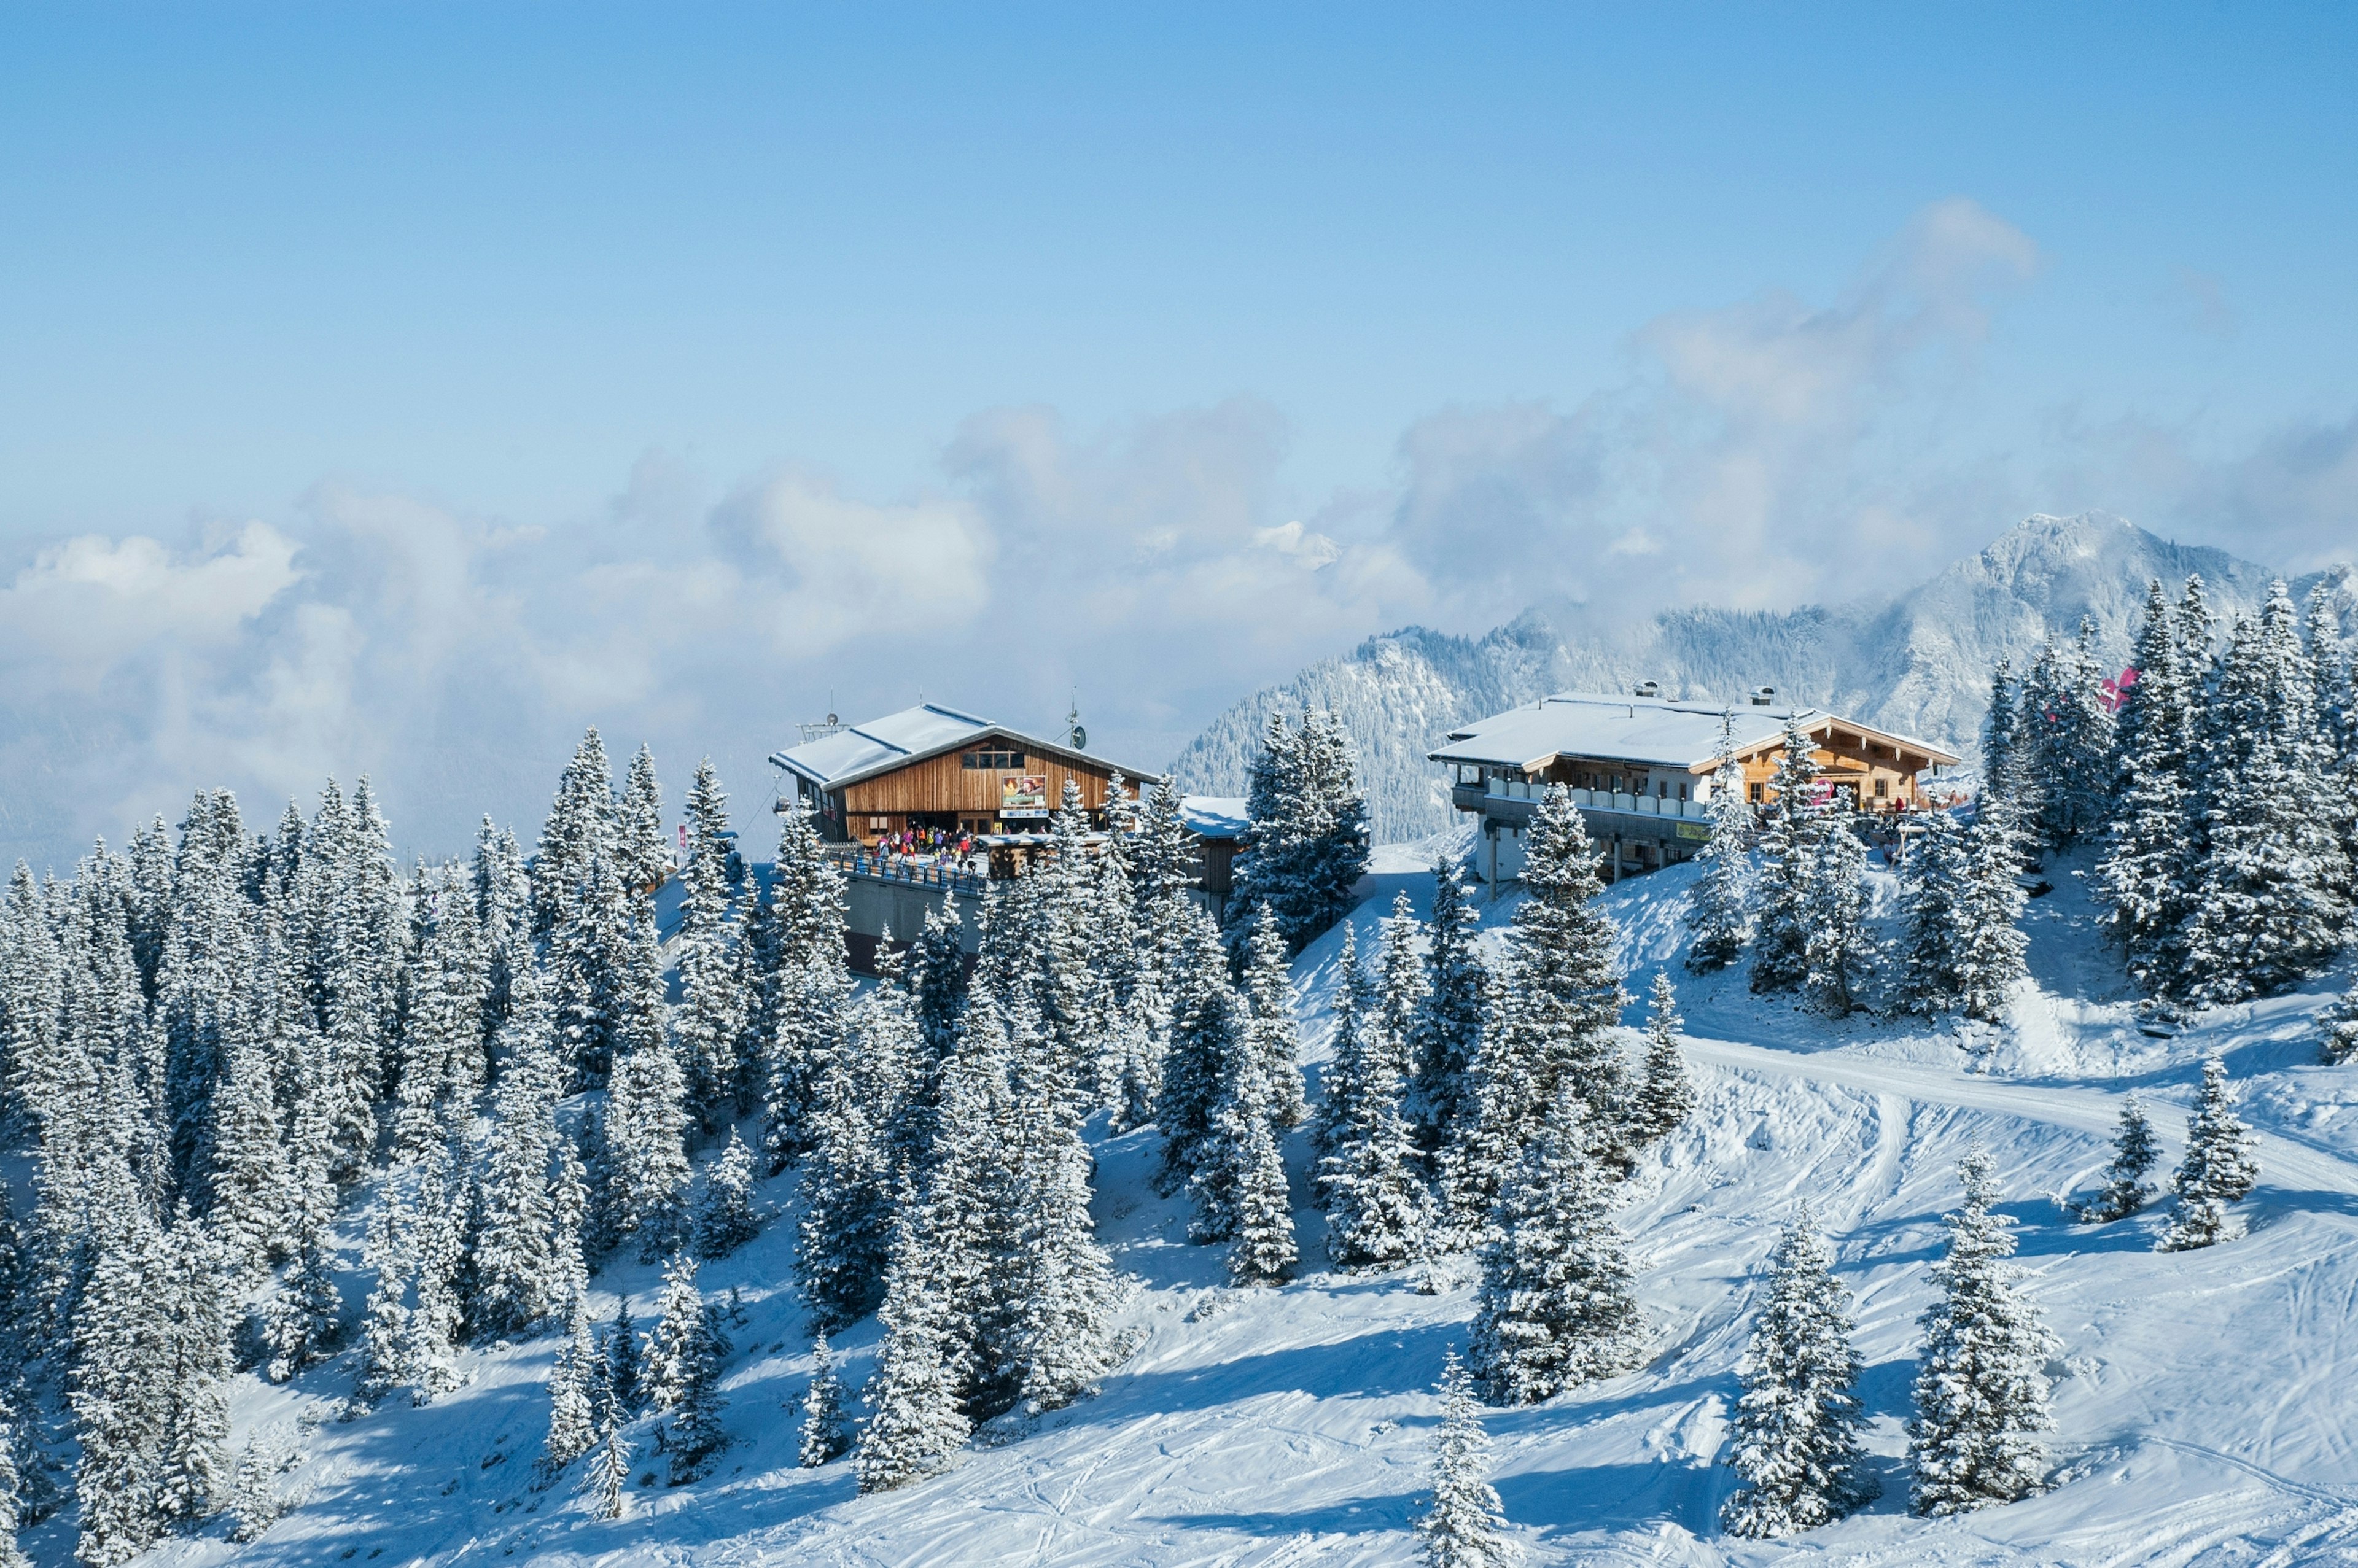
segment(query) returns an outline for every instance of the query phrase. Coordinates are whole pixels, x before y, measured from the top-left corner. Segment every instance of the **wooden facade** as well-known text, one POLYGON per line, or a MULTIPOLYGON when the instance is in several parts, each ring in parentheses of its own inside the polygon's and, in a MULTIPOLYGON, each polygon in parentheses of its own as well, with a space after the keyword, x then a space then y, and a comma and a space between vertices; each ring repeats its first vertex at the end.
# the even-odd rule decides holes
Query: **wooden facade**
POLYGON ((1101 825, 1114 767, 1079 753, 1052 749, 1028 738, 996 732, 969 739, 952 750, 920 758, 851 783, 827 795, 827 815, 836 817, 842 838, 872 843, 886 836, 915 828, 993 832, 1044 827, 1045 816, 1001 817, 1001 810, 1011 780, 1040 779, 1047 810, 1058 806, 1067 780, 1076 784, 1094 825, 1101 825))

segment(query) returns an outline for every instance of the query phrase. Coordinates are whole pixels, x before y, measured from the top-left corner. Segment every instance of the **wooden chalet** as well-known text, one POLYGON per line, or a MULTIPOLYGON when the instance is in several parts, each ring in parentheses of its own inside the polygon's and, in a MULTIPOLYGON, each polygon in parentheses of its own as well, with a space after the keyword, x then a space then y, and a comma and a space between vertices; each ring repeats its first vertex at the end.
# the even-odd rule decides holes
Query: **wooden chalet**
POLYGON ((1067 779, 1077 784, 1094 825, 1101 827, 1111 778, 1120 770, 1130 781, 1133 795, 1157 775, 1123 770, 1071 744, 1046 741, 964 712, 931 703, 815 737, 769 758, 784 776, 778 808, 795 806, 815 813, 828 842, 871 844, 912 828, 1000 835, 1042 829, 1059 803, 1067 779))
POLYGON ((1789 723, 1812 737, 1825 784, 1863 811, 1898 814, 1919 808, 1919 777, 1962 760, 1938 747, 1822 710, 1779 705, 1766 687, 1740 706, 1576 691, 1562 694, 1455 730, 1429 757, 1453 769, 1452 804, 1482 818, 1476 870, 1494 884, 1520 875, 1523 833, 1539 799, 1550 786, 1566 786, 1604 853, 1608 877, 1689 860, 1709 838, 1710 803, 1723 728, 1728 729, 1748 801, 1757 805, 1774 797, 1773 780, 1789 723))

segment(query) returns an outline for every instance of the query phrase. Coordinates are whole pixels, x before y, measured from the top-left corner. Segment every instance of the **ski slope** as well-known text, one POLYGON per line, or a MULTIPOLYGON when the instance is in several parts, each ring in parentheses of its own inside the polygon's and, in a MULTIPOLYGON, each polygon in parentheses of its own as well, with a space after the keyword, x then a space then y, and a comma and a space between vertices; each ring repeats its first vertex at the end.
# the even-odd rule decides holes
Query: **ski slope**
MULTIPOLYGON (((2141 1034, 2068 865, 2029 913, 2034 975, 2003 1031, 1819 1018, 1748 994, 1740 973, 1696 979, 1675 968, 1687 869, 1629 881, 1607 892, 1634 977, 1673 965, 1700 1102, 1695 1117, 1639 1169, 1621 1217, 1640 1261, 1651 1353, 1640 1369, 1527 1409, 1492 1412, 1497 1483, 1530 1562, 1612 1564, 2279 1564, 2357 1563, 2358 1069, 2314 1066, 2313 1012, 2348 977, 2332 975, 2300 995, 2205 1015, 2175 1039, 2141 1034), (2034 1294, 2057 1335, 2053 1489, 2024 1503, 1935 1522, 1908 1517, 1900 1458, 1916 1326, 1961 1153, 1975 1137, 1993 1147, 2034 1294), (1774 1229, 1801 1198, 1815 1206, 1854 1292, 1886 1496, 1860 1517, 1789 1542, 1737 1542, 1716 1530, 1736 1364, 1774 1229), (2140 1090, 2174 1162, 2201 1056, 2223 1054, 2260 1139, 2261 1186, 2239 1209, 2249 1234, 2204 1252, 2154 1254, 2158 1210, 2104 1227, 2072 1224, 2053 1199, 2094 1181, 2124 1091, 2140 1090)), ((893 1495, 857 1498, 848 1463, 797 1469, 795 1410, 812 1366, 790 1280, 791 1178, 764 1190, 780 1219, 703 1281, 744 1303, 725 1390, 735 1444, 704 1482, 640 1487, 624 1519, 592 1520, 574 1480, 532 1488, 552 1338, 470 1355, 471 1386, 422 1410, 395 1403, 345 1424, 333 1419, 351 1371, 336 1362, 282 1390, 239 1379, 236 1441, 258 1427, 327 1418, 300 1438, 308 1457, 280 1483, 308 1497, 255 1544, 231 1545, 220 1526, 150 1554, 173 1564, 1050 1564, 1410 1563, 1444 1351, 1465 1341, 1473 1293, 1464 1272, 1349 1278, 1319 1273, 1321 1224, 1293 1149, 1305 1275, 1280 1291, 1228 1292, 1217 1252, 1184 1243, 1185 1206, 1153 1195, 1152 1131, 1100 1141, 1097 1218, 1118 1263, 1139 1281, 1121 1321, 1135 1347, 1097 1396, 1035 1423, 997 1422, 948 1473, 893 1495)), ((1397 890, 1427 894, 1416 852, 1386 852, 1352 921, 1367 952, 1397 890)), ((1295 971, 1314 1077, 1340 932, 1305 952, 1295 971)), ((658 1271, 634 1264, 599 1276, 599 1312, 626 1290, 644 1325, 658 1271)), ((839 1340, 848 1380, 864 1379, 875 1345, 872 1321, 839 1340)), ((71 1537, 59 1522, 27 1533, 38 1562, 68 1562, 71 1537)))

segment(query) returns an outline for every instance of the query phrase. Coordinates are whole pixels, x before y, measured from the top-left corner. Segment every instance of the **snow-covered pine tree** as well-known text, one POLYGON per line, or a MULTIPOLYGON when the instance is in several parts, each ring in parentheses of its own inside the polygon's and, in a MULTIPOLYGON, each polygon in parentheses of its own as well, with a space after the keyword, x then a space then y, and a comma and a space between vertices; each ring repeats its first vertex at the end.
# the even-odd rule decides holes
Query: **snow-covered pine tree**
POLYGON ((596 1515, 604 1520, 622 1519, 627 1510, 627 1489, 631 1479, 632 1444, 622 1436, 620 1414, 610 1407, 602 1418, 600 1437, 586 1478, 593 1498, 596 1515))
POLYGON ((1298 1259, 1286 1172, 1269 1119, 1249 1114, 1241 1105, 1225 1105, 1215 1121, 1231 1142, 1235 1184, 1228 1271, 1232 1285, 1259 1286, 1281 1283, 1298 1259))
POLYGON ((1756 883, 1758 914, 1750 971, 1751 989, 1763 992, 1798 989, 1809 982, 1811 972, 1810 942, 1819 904, 1818 889, 1825 838, 1833 828, 1815 753, 1817 741, 1795 719, 1788 720, 1783 747, 1758 838, 1762 861, 1756 883))
POLYGON ((883 1284, 899 1179, 889 1134, 908 1091, 917 1032, 909 997, 897 984, 883 984, 863 995, 851 1011, 843 1044, 818 1063, 817 1107, 806 1123, 810 1144, 803 1163, 803 1201, 796 1257, 797 1279, 821 1328, 844 1325, 876 1308, 883 1284))
POLYGON ((604 1126, 609 1184, 604 1198, 612 1237, 634 1244, 644 1262, 661 1257, 680 1240, 685 1227, 691 1172, 686 1147, 688 1122, 684 1078, 666 1033, 662 968, 652 920, 634 914, 626 935, 613 1069, 604 1126))
POLYGON ((2358 985, 2354 985, 2320 1011, 2320 1061, 2326 1065, 2346 1065, 2358 1058, 2358 985))
POLYGON ((1403 1114, 1404 1081, 1394 1064, 1371 1054, 1352 1117, 1337 1125, 1317 1173, 1317 1186, 1328 1214, 1327 1253, 1337 1267, 1347 1269, 1390 1268, 1414 1260, 1422 1251, 1433 1220, 1432 1201, 1420 1173, 1413 1130, 1403 1114))
POLYGON ((1409 1101, 1421 1148, 1429 1157, 1454 1144, 1469 1126, 1479 1108, 1472 1076, 1487 1019, 1488 978, 1479 944, 1479 914, 1458 868, 1444 858, 1433 865, 1434 889, 1426 945, 1427 982, 1414 1033, 1414 1074, 1409 1101))
POLYGON ((1458 1189, 1449 1196, 1462 1220, 1486 1213, 1505 1174, 1569 1090, 1599 1123, 1589 1133, 1617 1155, 1628 1107, 1626 1065, 1616 1030, 1627 997, 1619 979, 1617 929, 1590 902, 1602 891, 1594 845, 1565 789, 1552 786, 1540 802, 1528 834, 1523 882, 1530 896, 1515 914, 1475 1071, 1479 1114, 1453 1154, 1458 1189))
POLYGON ((477 1185, 481 1230, 474 1261, 479 1283, 478 1312, 482 1328, 498 1334, 518 1334, 563 1308, 560 1277, 567 1264, 559 1252, 555 1179, 560 1137, 555 1110, 565 1071, 554 1052, 552 1012, 536 969, 527 961, 513 976, 511 1011, 502 1032, 507 1066, 493 1092, 491 1133, 477 1185))
POLYGON ((657 1301, 658 1319, 648 1334, 640 1372, 640 1389, 647 1410, 661 1411, 676 1403, 685 1386, 691 1352, 698 1337, 707 1332, 703 1299, 697 1282, 698 1265, 685 1251, 675 1254, 665 1266, 657 1301))
POLYGON ((642 1359, 639 1343, 627 1296, 618 1299, 616 1315, 602 1339, 606 1361, 604 1384, 615 1405, 624 1417, 635 1415, 642 1407, 642 1359))
POLYGON ((709 758, 699 762, 687 797, 688 860, 681 871, 680 925, 674 942, 682 996, 674 1021, 674 1039, 687 1081, 688 1101, 708 1132, 730 1119, 741 1077, 737 1052, 746 1026, 743 968, 735 951, 734 886, 729 874, 732 839, 728 827, 726 798, 709 758))
POLYGON ((286 1223, 291 1205, 290 1179, 277 1117, 267 1018, 252 1017, 226 1046, 227 1072, 213 1096, 203 1196, 207 1218, 222 1240, 227 1263, 242 1280, 258 1279, 276 1258, 285 1256, 290 1242, 286 1223))
POLYGON ((1237 860, 1234 907, 1250 913, 1267 905, 1276 920, 1288 954, 1297 951, 1349 909, 1351 889, 1364 873, 1369 849, 1366 805, 1347 737, 1331 712, 1311 709, 1298 730, 1290 729, 1282 711, 1271 710, 1263 752, 1249 776, 1247 803, 1252 831, 1248 849, 1237 860))
POLYGON ((20 1419, 13 1406, 0 1404, 0 1568, 29 1568, 29 1562, 18 1546, 17 1532, 25 1521, 24 1487, 16 1459, 20 1419))
POLYGON ((563 773, 530 865, 535 933, 546 934, 571 921, 578 891, 589 881, 592 861, 614 864, 620 845, 619 808, 608 758, 596 726, 589 727, 563 773))
POLYGON ((2093 622, 2083 616, 2075 643, 2066 647, 2046 643, 2023 686, 2017 719, 2017 750, 2038 797, 2037 827, 2045 844, 2065 849, 2101 829, 2113 805, 2109 767, 2115 750, 2115 717, 2101 690, 2104 672, 2095 657, 2093 622))
POLYGON ((758 1233, 759 1226, 752 1208, 754 1175, 752 1153, 732 1128, 727 1146, 706 1168, 696 1215, 696 1245, 699 1256, 708 1260, 724 1257, 758 1233))
POLYGON ((603 1379, 585 1308, 578 1302, 571 1312, 566 1341, 557 1350, 549 1376, 550 1416, 540 1465, 543 1478, 552 1478, 593 1447, 598 1439, 594 1397, 603 1379))
POLYGON ((1184 1182, 1204 1160, 1211 1142, 1213 1112, 1238 1064, 1247 1060, 1247 1004, 1232 984, 1217 930, 1200 905, 1185 901, 1170 906, 1175 925, 1171 963, 1172 1040, 1164 1062, 1154 1119, 1162 1139, 1165 1189, 1184 1182))
POLYGON ((777 1170, 810 1146, 825 1069, 843 1047, 853 990, 844 935, 847 905, 843 878, 827 858, 808 813, 784 812, 773 887, 776 973, 766 1006, 775 1024, 763 1044, 760 1070, 764 1115, 764 1143, 773 1170, 777 1170))
POLYGON ((1298 1126, 1307 1116, 1290 971, 1287 966, 1285 943, 1272 914, 1265 905, 1252 922, 1240 988, 1249 1005, 1247 1048, 1260 1076, 1265 1113, 1276 1129, 1298 1126))
POLYGON ((862 1494, 891 1489, 936 1472, 972 1432, 948 1364, 950 1351, 944 1325, 946 1306, 931 1276, 919 1230, 904 1217, 896 1232, 880 1318, 885 1331, 865 1400, 873 1412, 859 1440, 854 1467, 862 1494))
POLYGON ((669 1485, 683 1485, 703 1476, 730 1440, 720 1419, 727 1401, 719 1390, 719 1348, 702 1313, 698 1314, 706 1325, 684 1352, 679 1398, 674 1402, 665 1437, 669 1485))
MULTIPOLYGON (((1363 1102, 1371 1065, 1370 1040, 1374 991, 1359 961, 1355 929, 1346 925, 1330 1005, 1334 1025, 1329 1045, 1329 1059, 1321 1076, 1322 1096, 1310 1125, 1313 1148, 1322 1158, 1336 1151, 1345 1130, 1365 1120, 1363 1102)), ((1325 1206, 1325 1188, 1321 1187, 1321 1206, 1325 1206)))
POLYGON ((168 1400, 176 1346, 159 1287, 171 1271, 168 1244, 133 1190, 118 1159, 109 1186, 121 1202, 106 1232, 96 1238, 95 1257, 71 1325, 74 1361, 69 1401, 81 1450, 74 1483, 81 1512, 75 1556, 89 1568, 111 1568, 140 1554, 167 1525, 157 1477, 168 1435, 168 1400))
POLYGON ((1372 845, 1365 790, 1359 781, 1357 762, 1348 733, 1332 709, 1306 710, 1301 736, 1311 831, 1304 835, 1301 862, 1308 926, 1291 941, 1298 947, 1347 913, 1352 903, 1352 890, 1365 874, 1372 845))
POLYGON ((2128 1217, 2142 1208, 2153 1194, 2153 1187, 2143 1179, 2158 1162, 2160 1153, 2149 1122, 2136 1094, 2132 1091, 2124 1100, 2113 1158, 2104 1170, 2105 1184, 2093 1201, 2077 1206, 2074 1217, 2085 1223, 2104 1223, 2128 1217))
POLYGON ((557 1050, 573 1070, 575 1085, 584 1088, 603 1086, 610 1072, 622 1010, 632 925, 628 900, 612 862, 596 856, 583 869, 582 879, 567 899, 567 918, 552 932, 548 945, 557 1050))
POLYGON ((2326 771, 2323 791, 2346 861, 2358 868, 2358 687, 2353 687, 2353 667, 2342 638, 2333 591, 2322 580, 2312 587, 2307 604, 2305 634, 2318 730, 2318 743, 2326 771))
POLYGON ((1504 1175, 1478 1255, 1481 1271, 1469 1361, 1495 1403, 1526 1404, 1626 1367, 1640 1321, 1626 1241, 1611 1218, 1612 1189, 1586 1148, 1589 1114, 1568 1082, 1548 1106, 1545 1119, 1504 1175))
POLYGON ((490 961, 483 1033, 486 1042, 495 1039, 510 1014, 512 980, 518 968, 533 961, 530 943, 531 892, 529 874, 514 831, 496 828, 487 815, 479 828, 471 875, 478 923, 490 961))
POLYGON ((1109 1257, 1096 1240, 1089 1207, 1090 1153, 1076 1123, 1065 1115, 1052 1085, 1031 1081, 1020 1065, 1036 1058, 1037 1046, 1021 1025, 1011 1044, 1017 1072, 1008 1137, 1009 1200, 1000 1213, 1007 1256, 992 1269, 993 1285, 1011 1307, 997 1347, 995 1382, 1011 1387, 1015 1400, 1033 1414, 1064 1406, 1085 1391, 1107 1368, 1109 1332, 1107 1320, 1117 1295, 1109 1257))
POLYGON ((1677 1013, 1675 991, 1666 971, 1658 969, 1650 992, 1647 1033, 1648 1044, 1636 1099, 1633 1129, 1637 1141, 1642 1145, 1659 1141, 1682 1124, 1694 1108, 1695 1098, 1676 1038, 1682 1021, 1677 1013))
POLYGON ((798 1462, 802 1467, 817 1468, 828 1463, 845 1453, 850 1444, 845 1393, 831 1349, 822 1333, 814 1342, 815 1371, 801 1405, 803 1413, 798 1447, 798 1462))
POLYGON ((617 808, 617 867, 627 889, 635 897, 650 897, 673 869, 672 847, 664 830, 662 794, 651 750, 643 743, 631 760, 617 808))
POLYGON ((1985 794, 1978 804, 1975 819, 1963 833, 1965 876, 1959 889, 1952 953, 1957 987, 1955 1004, 1968 1018, 1998 1022, 2017 985, 2027 976, 2028 939, 2018 925, 2026 896, 2018 881, 2023 853, 2022 813, 2017 804, 1985 794))
POLYGON ((1817 863, 1809 877, 1808 925, 1803 945, 1806 971, 1802 986, 1814 1007, 1834 1016, 1845 1016, 1862 1005, 1876 977, 1878 953, 1873 929, 1867 922, 1870 898, 1866 883, 1867 850, 1848 819, 1855 814, 1848 805, 1831 805, 1817 863))
POLYGON ((411 1216, 395 1196, 389 1181, 370 1227, 362 1263, 374 1271, 373 1283, 364 1309, 353 1399, 358 1407, 370 1407, 409 1379, 410 1336, 406 1296, 415 1268, 410 1248, 411 1216))
POLYGON ((1930 1015, 1950 1011, 1961 1004, 1965 984, 1962 909, 1971 871, 1964 838, 1952 814, 1938 809, 1920 814, 1914 822, 1922 831, 1905 849, 1900 872, 1902 890, 1902 925, 1896 1002, 1906 1011, 1930 1015))
POLYGON ((2204 1005, 2226 1003, 2281 991, 2324 967, 2342 946, 2350 918, 2350 865, 2337 829, 2339 781, 2318 727, 2312 676, 2289 595, 2277 581, 2257 619, 2239 625, 2230 642, 2214 696, 2206 709, 2201 768, 2203 849, 2186 936, 2187 994, 2204 1005))
POLYGON ((2009 1218, 1995 1210, 1998 1195, 1987 1151, 1976 1143, 1960 1164, 1964 1206, 1943 1218, 1950 1236, 1944 1256, 1930 1271, 1940 1296, 1918 1319, 1925 1338, 1912 1391, 1914 1413, 1909 1422, 1910 1509, 1922 1516, 1939 1516, 2019 1499, 2042 1486, 2044 1455, 2037 1434, 2052 1427, 2044 1365, 2059 1345, 2020 1288, 2020 1269, 2007 1262, 2016 1249, 2009 1218))
POLYGON ((1440 1388, 1444 1417, 1436 1431, 1432 1498, 1416 1521, 1416 1531, 1422 1541, 1427 1568, 1498 1568, 1512 1560, 1503 1532, 1505 1525, 1499 1496, 1487 1476, 1488 1436, 1482 1427, 1472 1377, 1454 1348, 1446 1353, 1440 1388))
POLYGON ((2036 784, 2028 752, 2030 739, 2024 725, 2022 687, 2012 674, 2010 658, 2001 655, 1994 668, 1989 697, 1981 734, 1983 795, 1996 794, 2026 802, 2036 803, 2036 784))
POLYGON ((2132 981, 2150 995, 2165 989, 2165 977, 2182 962, 2180 941, 2193 890, 2196 843, 2191 761, 2200 673, 2180 641, 2180 621, 2157 580, 2149 582, 2144 620, 2132 657, 2136 677, 2125 693, 2115 732, 2115 799, 2103 858, 2095 872, 2096 895, 2106 909, 2111 934, 2123 945, 2132 981))
POLYGON ((1768 1295, 1751 1333, 1740 1378, 1745 1391, 1737 1401, 1736 1444, 1729 1462, 1746 1484, 1723 1504, 1720 1521, 1731 1534, 1752 1538, 1777 1537, 1813 1529, 1844 1516, 1879 1492, 1858 1438, 1866 1420, 1855 1390, 1863 1361, 1853 1345, 1849 1292, 1832 1273, 1832 1258, 1805 1204, 1786 1225, 1772 1257, 1768 1295))
POLYGON ((2227 1206, 2245 1197, 2257 1183, 2255 1140, 2234 1108, 2234 1099, 2223 1059, 2213 1054, 2203 1062, 2203 1081, 2195 1109, 2189 1117, 2186 1152, 2169 1184, 2178 1203, 2170 1225, 2157 1243, 2158 1250, 2173 1251, 2208 1247, 2229 1238, 2227 1206))
POLYGON ((415 1295, 407 1324, 408 1343, 403 1358, 414 1402, 421 1405, 462 1385, 457 1362, 458 1346, 463 1337, 464 1303, 462 1277, 469 1260, 469 1214, 464 1179, 468 1153, 457 1123, 422 1166, 410 1216, 408 1255, 414 1270, 415 1295))
POLYGON ((1741 767, 1734 753, 1731 711, 1724 719, 1710 790, 1711 835, 1697 857, 1698 870, 1683 919, 1690 935, 1689 967, 1701 972, 1732 966, 1752 937, 1754 924, 1754 881, 1751 849, 1755 825, 1741 767))

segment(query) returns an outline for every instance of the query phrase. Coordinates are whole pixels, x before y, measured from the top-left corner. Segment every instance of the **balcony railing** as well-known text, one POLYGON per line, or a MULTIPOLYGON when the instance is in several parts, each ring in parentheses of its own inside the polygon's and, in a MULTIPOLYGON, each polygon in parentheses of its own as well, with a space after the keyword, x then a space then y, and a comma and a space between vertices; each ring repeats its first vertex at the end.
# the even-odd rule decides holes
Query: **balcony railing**
POLYGON ((825 852, 839 871, 847 875, 947 891, 971 896, 986 896, 990 891, 990 878, 930 857, 914 857, 878 852, 863 846, 828 846, 825 852))
MULTIPOLYGON (((1709 820, 1709 806, 1705 801, 1618 792, 1567 788, 1572 803, 1586 811, 1605 811, 1697 821, 1709 820)), ((1492 797, 1538 803, 1554 784, 1509 780, 1494 774, 1485 780, 1485 794, 1492 797)))

